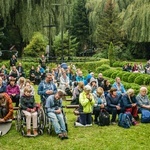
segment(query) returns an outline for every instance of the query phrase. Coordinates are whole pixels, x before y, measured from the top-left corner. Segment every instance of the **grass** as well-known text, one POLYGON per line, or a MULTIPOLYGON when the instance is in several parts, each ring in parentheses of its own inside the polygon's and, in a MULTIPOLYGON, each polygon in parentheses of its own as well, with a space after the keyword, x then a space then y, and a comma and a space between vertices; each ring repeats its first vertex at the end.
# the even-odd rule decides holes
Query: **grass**
MULTIPOLYGON (((73 115, 73 109, 65 109, 66 114, 68 122, 69 134, 68 132, 69 138, 70 139, 61 141, 55 134, 54 131, 52 135, 48 135, 46 132, 42 135, 35 138, 30 138, 24 137, 19 133, 15 130, 15 122, 13 122, 12 127, 8 134, 2 137, 0 137, 0 150, 55 150, 97 150, 136 150, 149 150, 150 144, 149 139, 150 141, 150 124, 141 124, 141 123, 137 126, 133 126, 129 129, 125 129, 120 127, 117 126, 119 125, 112 125, 103 127, 95 125, 91 127, 74 127, 73 124, 76 118, 77 117, 73 115)), ((38 102, 40 97, 36 94, 35 96, 37 100, 38 102)), ((68 103, 70 102, 64 102, 64 105, 68 103)), ((37 87, 35 87, 36 89, 37 91, 37 87)))

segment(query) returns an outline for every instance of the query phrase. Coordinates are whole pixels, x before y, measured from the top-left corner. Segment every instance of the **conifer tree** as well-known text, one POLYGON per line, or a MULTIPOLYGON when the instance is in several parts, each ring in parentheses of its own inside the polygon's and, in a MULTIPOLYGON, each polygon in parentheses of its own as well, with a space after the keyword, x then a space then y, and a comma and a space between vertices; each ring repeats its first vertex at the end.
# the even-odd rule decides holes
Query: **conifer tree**
POLYGON ((74 5, 73 10, 73 14, 71 24, 72 26, 71 31, 71 35, 74 37, 76 37, 78 42, 79 42, 78 51, 78 52, 82 50, 87 48, 88 43, 89 31, 89 27, 88 14, 85 7, 86 1, 87 0, 77 0, 75 4, 74 5))

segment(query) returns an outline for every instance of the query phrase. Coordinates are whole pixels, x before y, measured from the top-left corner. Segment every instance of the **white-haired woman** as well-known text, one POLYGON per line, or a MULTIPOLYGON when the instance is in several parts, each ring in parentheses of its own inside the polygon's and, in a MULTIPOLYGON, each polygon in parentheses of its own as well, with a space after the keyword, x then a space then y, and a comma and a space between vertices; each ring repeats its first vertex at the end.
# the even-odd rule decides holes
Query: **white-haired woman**
POLYGON ((140 107, 139 110, 141 113, 141 122, 144 123, 150 123, 150 104, 149 99, 147 95, 148 90, 147 89, 146 87, 142 87, 141 86, 140 91, 136 98, 137 98, 138 106, 140 107))
POLYGON ((86 85, 84 88, 84 90, 81 94, 80 92, 79 99, 79 113, 80 115, 77 123, 75 125, 79 126, 78 125, 78 123, 79 121, 79 125, 80 124, 84 126, 87 126, 92 125, 92 118, 91 114, 92 116, 93 107, 95 103, 94 97, 93 96, 91 92, 92 89, 91 88, 89 85, 86 85))
POLYGON ((139 108, 140 107, 139 111, 141 111, 143 109, 150 110, 150 103, 147 93, 148 91, 146 87, 142 87, 141 86, 140 91, 136 98, 138 103, 139 108))
POLYGON ((126 94, 123 95, 122 98, 123 105, 125 112, 130 112, 135 119, 138 120, 139 119, 138 115, 138 111, 137 102, 134 92, 134 90, 132 89, 128 89, 126 93, 126 94))

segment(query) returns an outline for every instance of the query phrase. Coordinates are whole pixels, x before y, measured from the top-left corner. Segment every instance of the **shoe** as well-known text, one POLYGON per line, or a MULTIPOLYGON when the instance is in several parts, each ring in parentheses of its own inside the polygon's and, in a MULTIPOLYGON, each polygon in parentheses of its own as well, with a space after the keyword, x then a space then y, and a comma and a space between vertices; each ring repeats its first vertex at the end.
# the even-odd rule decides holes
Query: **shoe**
POLYGON ((84 125, 78 122, 76 122, 75 121, 74 126, 77 126, 84 127, 84 125))
POLYGON ((132 125, 136 126, 136 125, 140 124, 136 121, 135 121, 131 123, 133 124, 132 125))
POLYGON ((34 129, 33 132, 34 136, 37 136, 38 134, 37 129, 34 129))
POLYGON ((31 136, 31 130, 29 128, 27 131, 27 136, 31 136))
POLYGON ((116 125, 116 122, 111 122, 112 125, 116 125))
POLYGON ((58 137, 62 140, 64 139, 64 135, 61 133, 57 135, 59 136, 58 137))
POLYGON ((91 124, 86 124, 85 126, 89 127, 93 125, 91 124))
POLYGON ((139 116, 133 118, 137 121, 139 121, 139 116))
POLYGON ((68 139, 68 136, 66 132, 64 134, 63 132, 64 139, 68 139))

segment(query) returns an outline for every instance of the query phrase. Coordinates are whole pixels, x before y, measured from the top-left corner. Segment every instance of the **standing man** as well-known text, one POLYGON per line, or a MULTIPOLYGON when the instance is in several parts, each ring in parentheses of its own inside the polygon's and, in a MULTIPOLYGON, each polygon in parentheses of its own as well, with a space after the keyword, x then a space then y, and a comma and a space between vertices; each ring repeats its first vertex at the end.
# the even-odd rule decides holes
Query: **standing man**
POLYGON ((15 66, 16 66, 17 59, 15 55, 14 54, 10 60, 10 67, 15 66))
POLYGON ((45 71, 46 69, 46 61, 47 63, 46 58, 43 54, 39 60, 39 64, 40 64, 42 68, 44 68, 45 71))

